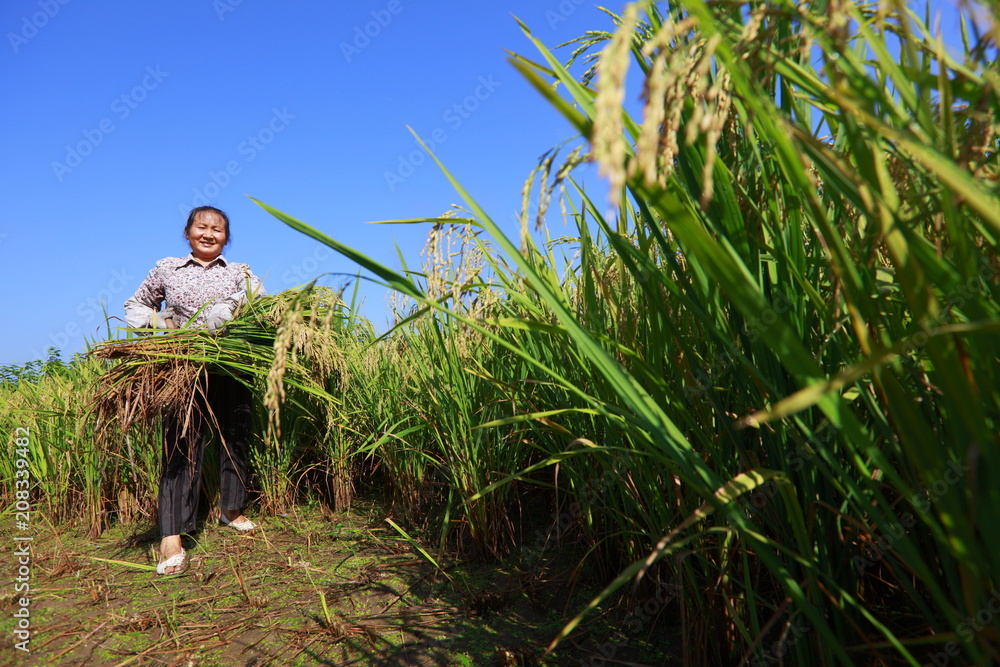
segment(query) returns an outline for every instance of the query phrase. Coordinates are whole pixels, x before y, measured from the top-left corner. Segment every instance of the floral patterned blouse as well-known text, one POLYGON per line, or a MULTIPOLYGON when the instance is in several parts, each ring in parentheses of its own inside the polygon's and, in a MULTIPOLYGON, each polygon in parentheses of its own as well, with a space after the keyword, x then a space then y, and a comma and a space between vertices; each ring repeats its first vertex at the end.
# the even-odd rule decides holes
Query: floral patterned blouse
POLYGON ((230 316, 236 307, 246 301, 248 291, 256 297, 263 296, 265 292, 262 283, 250 270, 247 264, 229 262, 221 255, 206 266, 198 262, 192 254, 182 258, 170 257, 159 260, 133 295, 124 304, 126 325, 131 328, 145 328, 151 325, 153 313, 164 303, 164 308, 174 309, 176 326, 204 325, 210 309, 218 303, 229 305, 230 316))

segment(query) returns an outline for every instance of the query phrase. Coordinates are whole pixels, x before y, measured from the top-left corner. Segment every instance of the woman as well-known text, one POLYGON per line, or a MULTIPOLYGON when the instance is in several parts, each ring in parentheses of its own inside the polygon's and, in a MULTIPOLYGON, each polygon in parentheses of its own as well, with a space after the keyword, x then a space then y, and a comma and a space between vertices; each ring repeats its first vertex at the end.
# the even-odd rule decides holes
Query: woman
MULTIPOLYGON (((256 527, 242 512, 246 498, 247 464, 251 401, 249 390, 239 381, 229 376, 214 375, 202 385, 202 410, 196 410, 185 428, 176 417, 166 419, 164 462, 159 489, 160 562, 156 574, 178 574, 187 568, 187 557, 181 541, 181 533, 195 532, 206 421, 214 416, 220 431, 220 522, 242 532, 256 527), (206 403, 211 410, 202 415, 206 403)), ((200 206, 190 212, 183 232, 192 252, 183 258, 166 258, 158 261, 136 292, 125 304, 126 325, 133 328, 207 327, 211 332, 220 329, 250 293, 258 297, 265 293, 261 283, 246 265, 228 262, 221 252, 231 240, 229 220, 225 213, 214 207, 200 206)))

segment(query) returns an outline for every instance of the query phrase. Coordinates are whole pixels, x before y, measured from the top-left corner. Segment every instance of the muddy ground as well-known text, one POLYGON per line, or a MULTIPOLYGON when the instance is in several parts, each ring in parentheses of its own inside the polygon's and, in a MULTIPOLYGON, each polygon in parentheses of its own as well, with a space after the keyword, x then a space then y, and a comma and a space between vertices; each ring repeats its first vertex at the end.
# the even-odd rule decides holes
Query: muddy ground
POLYGON ((30 654, 15 649, 15 613, 22 593, 15 593, 17 558, 10 558, 16 533, 12 519, 0 528, 6 584, 0 590, 0 664, 45 665, 265 666, 276 665, 676 665, 677 640, 659 617, 640 624, 625 609, 591 615, 551 654, 544 648, 600 588, 599 578, 578 567, 579 558, 569 556, 526 568, 515 556, 503 562, 438 553, 414 532, 408 539, 388 523, 390 510, 376 502, 356 502, 350 512, 332 515, 317 506, 303 506, 284 516, 253 516, 261 528, 247 535, 218 525, 216 517, 205 516, 203 529, 185 542, 192 562, 186 573, 166 578, 154 575, 158 538, 152 521, 114 527, 92 540, 79 525, 35 530, 30 561, 30 654))

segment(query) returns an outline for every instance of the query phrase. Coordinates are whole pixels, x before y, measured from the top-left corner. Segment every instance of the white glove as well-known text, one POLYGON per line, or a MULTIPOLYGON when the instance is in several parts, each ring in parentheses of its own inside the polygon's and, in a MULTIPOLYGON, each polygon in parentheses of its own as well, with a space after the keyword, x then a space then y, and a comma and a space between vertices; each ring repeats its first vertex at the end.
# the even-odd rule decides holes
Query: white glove
POLYGON ((175 314, 174 310, 171 308, 165 308, 164 310, 157 312, 153 311, 151 318, 151 327, 156 328, 168 328, 172 329, 177 328, 177 324, 174 322, 175 314))
POLYGON ((232 306, 224 302, 220 302, 215 304, 209 309, 206 320, 207 327, 210 332, 215 333, 224 326, 226 322, 232 318, 233 314, 233 310, 232 306))

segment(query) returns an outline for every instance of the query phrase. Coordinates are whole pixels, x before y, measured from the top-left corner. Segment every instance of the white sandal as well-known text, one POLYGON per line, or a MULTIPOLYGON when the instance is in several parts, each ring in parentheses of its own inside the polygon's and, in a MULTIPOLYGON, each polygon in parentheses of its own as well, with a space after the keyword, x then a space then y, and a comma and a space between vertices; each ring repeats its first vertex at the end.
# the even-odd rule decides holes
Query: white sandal
POLYGON ((174 555, 158 564, 155 571, 159 575, 173 575, 183 573, 187 568, 188 562, 185 550, 182 548, 180 553, 174 555), (178 567, 178 570, 170 573, 166 572, 166 568, 178 567))
POLYGON ((220 522, 222 525, 229 526, 241 532, 247 532, 256 528, 256 524, 244 517, 242 520, 238 519, 235 521, 231 521, 226 518, 225 515, 220 513, 220 522))

